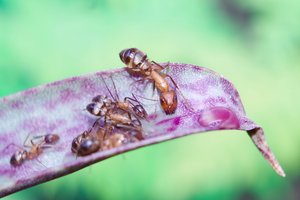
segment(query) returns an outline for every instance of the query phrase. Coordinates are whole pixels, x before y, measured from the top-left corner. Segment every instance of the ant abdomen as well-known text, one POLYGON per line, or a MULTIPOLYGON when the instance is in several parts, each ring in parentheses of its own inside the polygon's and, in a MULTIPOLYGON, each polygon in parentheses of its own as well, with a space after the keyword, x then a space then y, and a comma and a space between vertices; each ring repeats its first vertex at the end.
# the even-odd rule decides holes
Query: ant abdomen
POLYGON ((78 149, 77 154, 79 156, 85 156, 93 153, 98 151, 100 148, 100 143, 97 139, 91 138, 87 138, 83 140, 80 145, 78 149))
POLYGON ((59 136, 56 134, 49 134, 45 135, 45 136, 44 140, 46 144, 54 144, 59 140, 59 136))
POLYGON ((130 49, 125 49, 120 52, 119 55, 121 60, 130 68, 137 68, 141 66, 141 65, 145 65, 145 62, 148 62, 147 55, 141 51, 136 48, 128 48, 130 49))

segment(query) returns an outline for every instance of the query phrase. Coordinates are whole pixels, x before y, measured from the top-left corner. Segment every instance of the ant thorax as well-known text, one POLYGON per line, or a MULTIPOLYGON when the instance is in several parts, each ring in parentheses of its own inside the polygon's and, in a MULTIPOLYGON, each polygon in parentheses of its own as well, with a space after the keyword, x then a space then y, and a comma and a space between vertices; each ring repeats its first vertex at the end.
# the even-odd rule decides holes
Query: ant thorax
POLYGON ((42 147, 39 145, 33 145, 29 151, 27 151, 27 159, 31 160, 34 159, 40 155, 43 151, 42 147))

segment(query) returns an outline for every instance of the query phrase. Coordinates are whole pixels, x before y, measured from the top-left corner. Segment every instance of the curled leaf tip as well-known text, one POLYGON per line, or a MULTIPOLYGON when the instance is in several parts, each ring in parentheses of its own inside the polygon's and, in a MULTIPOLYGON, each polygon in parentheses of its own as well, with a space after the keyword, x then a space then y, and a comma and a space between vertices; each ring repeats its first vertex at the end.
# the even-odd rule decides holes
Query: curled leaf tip
POLYGON ((270 149, 265 139, 264 132, 262 128, 254 128, 254 129, 247 131, 253 142, 261 153, 262 153, 263 156, 269 163, 276 172, 278 174, 283 177, 287 176, 286 175, 283 169, 279 163, 270 149))

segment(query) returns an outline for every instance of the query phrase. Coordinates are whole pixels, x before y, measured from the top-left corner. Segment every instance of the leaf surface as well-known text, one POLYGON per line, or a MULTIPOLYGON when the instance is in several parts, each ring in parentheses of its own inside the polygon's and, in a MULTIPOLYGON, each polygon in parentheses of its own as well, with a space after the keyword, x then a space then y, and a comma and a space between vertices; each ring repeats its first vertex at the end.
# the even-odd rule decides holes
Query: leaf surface
POLYGON ((157 91, 153 91, 152 83, 136 81, 140 78, 129 74, 124 68, 116 70, 105 71, 87 75, 66 79, 31 89, 0 99, 0 196, 4 196, 17 191, 73 172, 97 162, 118 154, 141 147, 191 134, 217 130, 231 129, 247 131, 252 140, 264 157, 279 175, 285 176, 284 172, 267 145, 262 128, 247 118, 238 93, 232 84, 222 76, 206 68, 186 64, 170 63, 167 72, 175 81, 180 89, 176 89, 178 96, 178 107, 174 115, 166 115, 161 108, 157 91), (75 137, 91 127, 97 118, 88 113, 85 108, 94 96, 101 94, 110 95, 101 77, 102 76, 113 93, 117 93, 121 100, 125 97, 129 97, 135 94, 139 100, 143 104, 149 115, 149 121, 142 120, 144 140, 139 141, 108 150, 102 151, 83 157, 76 157, 71 151, 71 143, 75 137), (19 167, 10 166, 10 157, 19 149, 15 146, 23 146, 24 141, 28 135, 33 136, 42 135, 54 132, 60 136, 59 142, 51 148, 47 149, 36 159, 26 161, 19 167), (112 82, 111 77, 115 83, 117 91, 114 91, 112 82))

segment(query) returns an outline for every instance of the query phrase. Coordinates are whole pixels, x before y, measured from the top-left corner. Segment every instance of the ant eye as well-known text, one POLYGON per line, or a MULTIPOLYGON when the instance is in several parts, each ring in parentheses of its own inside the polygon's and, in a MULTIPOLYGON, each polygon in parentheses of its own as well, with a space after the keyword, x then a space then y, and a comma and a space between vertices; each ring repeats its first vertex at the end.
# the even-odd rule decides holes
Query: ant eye
POLYGON ((71 150, 73 153, 76 153, 78 149, 77 138, 75 138, 72 143, 71 150))
POLYGON ((167 102, 166 100, 162 95, 160 98, 160 102, 162 106, 166 106, 167 102))
POLYGON ((93 113, 94 108, 95 104, 96 103, 91 103, 86 106, 86 110, 91 113, 93 113))
POLYGON ((86 106, 86 110, 90 113, 94 115, 97 115, 98 113, 96 107, 96 103, 91 103, 86 106))

